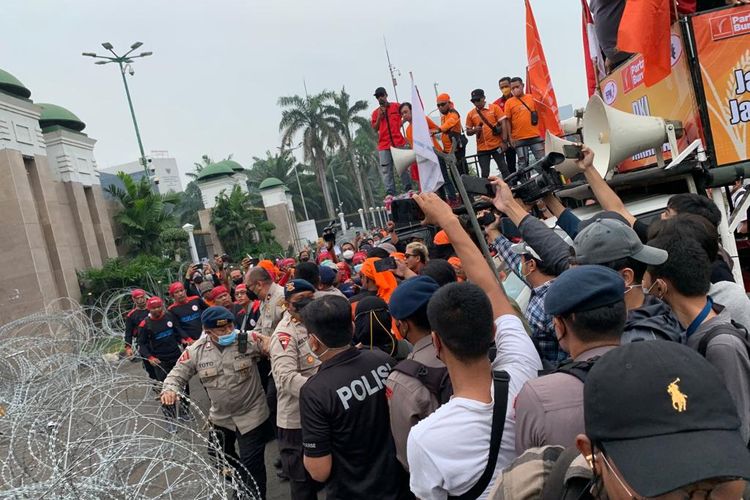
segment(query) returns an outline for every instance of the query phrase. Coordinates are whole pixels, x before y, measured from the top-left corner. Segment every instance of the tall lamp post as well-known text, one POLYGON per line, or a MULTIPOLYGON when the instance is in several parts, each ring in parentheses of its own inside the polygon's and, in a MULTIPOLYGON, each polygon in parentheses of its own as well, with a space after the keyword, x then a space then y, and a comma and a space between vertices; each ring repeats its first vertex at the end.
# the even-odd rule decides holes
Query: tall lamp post
MULTIPOLYGON (((297 168, 298 164, 294 156, 292 156, 293 166, 288 170, 286 174, 289 175, 293 171, 294 171, 302 203, 305 216, 305 220, 309 220, 309 218, 304 196, 301 185, 299 175, 297 168)), ((282 144, 282 146, 278 148, 280 151, 281 156, 287 152, 290 153, 304 145, 301 141, 296 147, 288 148, 289 144, 282 144)))
POLYGON ((113 45, 108 42, 103 42, 102 47, 112 53, 114 57, 98 55, 92 52, 86 52, 82 53, 83 56, 101 59, 94 64, 103 65, 116 62, 119 66, 135 131, 140 152, 140 160, 146 176, 146 180, 150 180, 147 160, 143 146, 139 129, 136 118, 129 89, 125 75, 126 71, 132 76, 134 71, 131 65, 135 59, 151 56, 154 52, 142 52, 136 55, 131 55, 134 51, 143 45, 142 42, 136 42, 130 46, 130 50, 121 56, 116 54, 113 49, 113 45))

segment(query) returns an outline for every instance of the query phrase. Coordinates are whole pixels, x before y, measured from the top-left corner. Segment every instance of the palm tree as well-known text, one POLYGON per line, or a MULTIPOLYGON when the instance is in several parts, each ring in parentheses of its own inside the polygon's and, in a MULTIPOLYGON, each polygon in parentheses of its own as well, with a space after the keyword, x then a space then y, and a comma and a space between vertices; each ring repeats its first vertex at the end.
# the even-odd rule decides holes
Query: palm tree
POLYGON ((304 160, 312 165, 322 191, 328 217, 335 217, 334 206, 327 180, 326 163, 326 149, 332 149, 341 142, 336 127, 336 120, 328 105, 334 94, 328 90, 321 93, 303 98, 297 95, 278 98, 278 103, 283 109, 279 129, 282 133, 282 145, 292 144, 294 138, 298 133, 302 133, 302 140, 304 160))
POLYGON ((335 124, 337 130, 341 137, 342 146, 348 158, 353 170, 360 196, 361 205, 363 209, 367 209, 367 204, 363 179, 359 163, 356 158, 353 143, 354 140, 352 130, 352 126, 356 126, 367 129, 371 126, 369 120, 358 114, 367 109, 367 102, 363 100, 359 100, 350 105, 350 95, 346 92, 343 86, 341 92, 333 95, 333 104, 330 108, 330 113, 335 116, 336 120, 335 124))
POLYGON ((369 127, 360 127, 356 132, 353 142, 353 146, 355 157, 362 169, 363 176, 365 180, 365 186, 369 196, 370 206, 375 206, 380 205, 380 201, 385 196, 384 189, 379 170, 379 160, 377 156, 377 138, 373 130, 369 127), (374 194, 372 186, 376 186, 374 194))
MULTIPOLYGON (((186 174, 189 177, 194 180, 203 169, 214 163, 210 156, 206 154, 203 154, 199 162, 194 162, 194 171, 186 174)), ((233 154, 229 154, 223 161, 232 159, 233 154)))
POLYGON ((244 250, 248 250, 255 243, 261 243, 265 247, 269 246, 278 247, 271 232, 275 227, 265 219, 265 210, 253 206, 250 196, 235 185, 230 193, 222 191, 217 198, 215 206, 212 210, 211 221, 215 227, 223 247, 232 255, 241 255, 244 250))
POLYGON ((116 199, 121 206, 120 210, 113 218, 122 227, 123 235, 119 241, 126 245, 129 254, 134 255, 142 254, 161 255, 162 244, 161 235, 168 229, 176 227, 176 220, 174 214, 174 210, 179 201, 179 195, 174 193, 160 194, 152 191, 148 178, 144 176, 135 182, 129 175, 119 171, 117 175, 123 185, 123 189, 113 184, 104 190, 116 199))

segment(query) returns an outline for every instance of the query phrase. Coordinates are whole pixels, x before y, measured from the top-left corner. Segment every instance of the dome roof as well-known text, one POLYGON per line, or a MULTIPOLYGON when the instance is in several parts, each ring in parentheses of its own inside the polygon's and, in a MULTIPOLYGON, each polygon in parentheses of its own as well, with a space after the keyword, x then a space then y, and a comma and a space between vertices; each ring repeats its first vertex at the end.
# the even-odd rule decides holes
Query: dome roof
POLYGON ((231 168, 233 171, 238 172, 243 172, 245 169, 238 162, 228 159, 218 162, 217 161, 217 165, 225 165, 231 168))
POLYGON ((232 176, 235 172, 231 167, 227 165, 222 162, 209 165, 201 170, 201 171, 197 176, 195 180, 198 181, 204 181, 212 178, 216 178, 226 176, 232 176))
POLYGON ((279 186, 284 186, 284 183, 279 179, 274 177, 270 177, 261 182, 258 189, 262 190, 271 188, 279 186))
POLYGON ((80 132, 85 128, 85 123, 80 120, 77 116, 67 109, 57 105, 46 103, 38 103, 38 106, 42 109, 39 121, 40 126, 43 130, 49 127, 57 125, 80 132))
POLYGON ((9 73, 1 69, 0 70, 0 89, 15 96, 23 98, 29 98, 31 94, 30 90, 25 87, 19 80, 9 73))

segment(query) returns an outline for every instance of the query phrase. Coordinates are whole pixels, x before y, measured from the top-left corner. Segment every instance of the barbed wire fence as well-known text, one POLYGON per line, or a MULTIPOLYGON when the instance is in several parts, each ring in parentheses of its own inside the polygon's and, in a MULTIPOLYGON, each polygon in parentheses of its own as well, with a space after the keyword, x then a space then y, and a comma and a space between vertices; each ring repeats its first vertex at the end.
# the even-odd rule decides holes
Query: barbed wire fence
POLYGON ((196 404, 191 404, 194 421, 171 421, 178 428, 175 434, 168 433, 169 423, 158 402, 158 388, 146 377, 123 373, 127 360, 110 351, 120 345, 130 290, 113 290, 98 299, 94 306, 85 308, 69 300, 56 301, 43 312, 22 318, 0 327, 0 498, 57 499, 113 499, 258 498, 255 487, 248 489, 240 483, 236 464, 232 467, 221 449, 208 453, 212 432, 206 416, 196 404))

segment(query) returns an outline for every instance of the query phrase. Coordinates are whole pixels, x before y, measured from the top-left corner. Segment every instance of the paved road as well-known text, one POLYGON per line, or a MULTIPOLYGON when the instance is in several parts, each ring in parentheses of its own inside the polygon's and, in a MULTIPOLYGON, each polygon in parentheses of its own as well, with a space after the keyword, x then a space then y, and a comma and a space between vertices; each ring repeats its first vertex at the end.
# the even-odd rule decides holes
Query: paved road
MULTIPOLYGON (((290 498, 289 487, 287 482, 282 482, 277 476, 273 463, 278 456, 278 449, 275 441, 268 444, 266 448, 267 486, 267 500, 285 500, 290 498)), ((201 385, 197 377, 193 377, 190 384, 191 395, 193 402, 199 406, 202 411, 206 414, 208 413, 209 403, 207 393, 201 385)), ((143 375, 145 378, 145 372, 140 362, 134 362, 130 363, 122 363, 121 371, 130 375, 143 375)))

